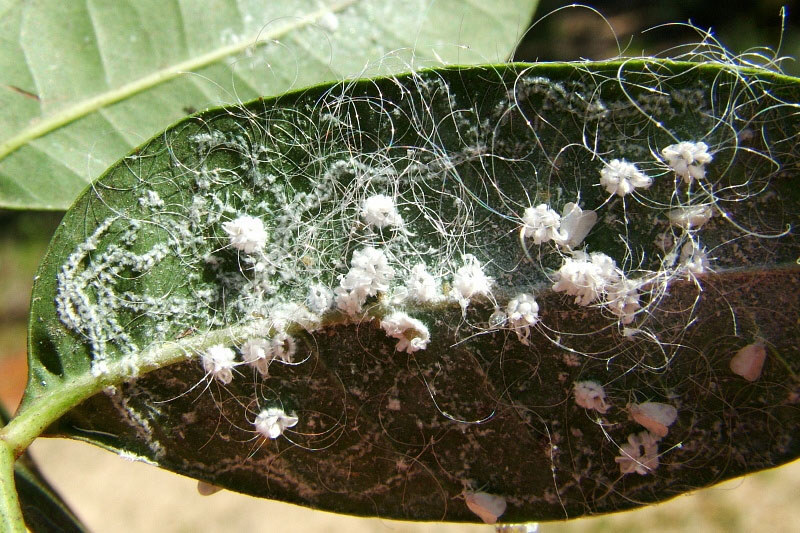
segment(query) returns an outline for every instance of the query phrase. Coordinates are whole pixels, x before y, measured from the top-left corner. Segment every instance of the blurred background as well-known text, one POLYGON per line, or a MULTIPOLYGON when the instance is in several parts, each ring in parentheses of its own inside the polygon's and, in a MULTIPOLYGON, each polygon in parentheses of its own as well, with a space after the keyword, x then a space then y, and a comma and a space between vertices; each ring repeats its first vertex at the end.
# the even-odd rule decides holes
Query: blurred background
MULTIPOLYGON (((207 497, 198 495, 195 481, 142 464, 126 462, 113 454, 86 444, 71 441, 40 439, 32 446, 32 454, 45 474, 92 531, 144 532, 235 531, 404 532, 493 531, 490 526, 419 524, 340 516, 226 492, 207 497)), ((532 28, 517 48, 516 61, 604 59, 620 55, 654 54, 671 56, 691 50, 686 44, 699 42, 707 30, 735 55, 755 51, 768 58, 800 55, 800 6, 778 0, 727 0, 722 10, 718 3, 695 0, 665 2, 597 0, 591 5, 606 18, 584 7, 562 8, 564 1, 542 0, 532 28), (789 7, 785 20, 780 15, 783 5, 789 7)), ((734 532, 758 531, 795 532, 800 521, 800 461, 789 465, 709 488, 656 506, 616 515, 541 525, 541 532, 593 531, 734 532)), ((61 213, 18 212, 0 211, 0 402, 13 412, 22 394, 26 378, 26 323, 33 275, 50 238, 60 220, 61 213)), ((800 63, 789 58, 780 65, 789 74, 800 75, 800 63)))

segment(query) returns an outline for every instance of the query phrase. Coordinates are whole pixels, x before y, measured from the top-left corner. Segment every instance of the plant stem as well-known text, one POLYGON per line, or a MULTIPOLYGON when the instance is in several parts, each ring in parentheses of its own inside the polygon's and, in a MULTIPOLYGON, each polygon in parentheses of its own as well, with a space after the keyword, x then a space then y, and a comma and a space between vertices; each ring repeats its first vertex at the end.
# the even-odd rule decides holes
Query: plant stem
POLYGON ((14 451, 7 443, 0 439, 0 530, 9 533, 25 533, 26 529, 14 481, 14 472, 15 456, 14 451))

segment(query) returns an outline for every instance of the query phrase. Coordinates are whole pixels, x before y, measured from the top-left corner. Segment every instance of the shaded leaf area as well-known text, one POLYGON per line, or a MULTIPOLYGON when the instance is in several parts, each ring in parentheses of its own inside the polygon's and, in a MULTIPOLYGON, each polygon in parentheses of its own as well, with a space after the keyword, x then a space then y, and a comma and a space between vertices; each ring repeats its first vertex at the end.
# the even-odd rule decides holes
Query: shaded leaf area
MULTIPOLYGON (((101 379, 123 367, 131 377, 175 342, 185 343, 188 361, 131 379, 75 408, 53 429, 234 490, 347 513, 405 519, 476 521, 462 500, 465 490, 501 495, 509 505, 502 522, 557 519, 626 509, 790 460, 798 455, 798 270, 796 152, 798 90, 794 79, 726 66, 634 60, 626 63, 523 65, 449 69, 321 87, 188 118, 113 167, 64 217, 34 288, 30 378, 21 413, 90 374, 101 379), (526 236, 525 210, 543 203, 560 213, 570 202, 595 211, 599 220, 578 249, 607 255, 619 279, 633 282, 623 310, 610 287, 583 306, 552 287, 566 264, 586 257, 579 251, 526 236), (643 429, 630 420, 626 405, 650 401, 669 403, 678 409, 678 420, 658 443, 658 468, 622 475, 623 444, 643 429), (689 183, 672 170, 660 151, 678 142, 703 140, 713 156, 704 176, 689 183), (345 307, 357 257, 370 247, 386 261, 372 265, 386 281, 356 312, 345 307), (653 183, 623 198, 609 193, 598 179, 614 158, 634 163, 653 183), (407 353, 380 323, 400 311, 419 321, 431 336, 426 348, 407 353), (764 343, 769 354, 761 379, 749 383, 728 368, 734 352, 751 343, 764 343), (267 236, 263 251, 237 249, 225 228, 243 215, 263 220, 267 236), (265 377, 241 361, 247 341, 279 339, 285 358, 273 360, 265 377), (300 422, 274 441, 260 437, 253 422, 268 406, 296 414, 300 422), (577 407, 571 393, 576 380, 602 383, 612 409, 603 414, 577 407), (234 350, 239 360, 231 382, 199 363, 219 343, 234 350), (402 221, 378 228, 367 221, 365 202, 378 194, 391 198, 402 221), (528 328, 514 321, 509 303, 522 292, 536 295, 540 321, 528 328), (462 269, 470 266, 493 279, 489 293, 464 297, 462 269), (432 301, 408 296, 421 263, 434 281, 432 301), (702 223, 680 223, 687 210, 700 210, 702 223)), ((421 339, 420 326, 404 340, 421 339)))
POLYGON ((21 2, 6 0, 0 2, 0 32, 4 37, 0 55, 0 145, 0 206, 21 209, 67 209, 89 182, 140 143, 187 114, 215 106, 240 102, 267 94, 279 94, 294 88, 366 73, 378 75, 449 62, 463 64, 505 60, 510 55, 537 2, 530 0, 505 0, 495 3, 489 16, 479 2, 432 2, 417 0, 399 7, 385 2, 369 0, 293 0, 280 2, 200 1, 57 1, 21 2))
MULTIPOLYGON (((79 533, 87 531, 83 525, 40 472, 32 458, 27 453, 17 460, 14 471, 14 481, 27 528, 34 533, 58 531, 68 533, 79 533)), ((4 426, 10 418, 0 405, 0 427, 4 426)))

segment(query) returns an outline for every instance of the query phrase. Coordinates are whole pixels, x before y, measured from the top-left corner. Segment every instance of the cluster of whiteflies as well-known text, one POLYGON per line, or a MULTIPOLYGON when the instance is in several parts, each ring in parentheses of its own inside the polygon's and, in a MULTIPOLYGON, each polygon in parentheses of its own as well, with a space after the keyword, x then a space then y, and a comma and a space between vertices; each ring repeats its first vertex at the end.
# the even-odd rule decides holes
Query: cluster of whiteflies
MULTIPOLYGON (((619 447, 620 455, 615 458, 622 474, 637 473, 643 476, 652 472, 659 466, 658 444, 668 433, 668 429, 677 419, 677 410, 673 405, 657 402, 646 402, 638 404, 627 405, 627 412, 633 421, 645 428, 645 432, 631 433, 627 436, 627 442, 619 447)), ((604 388, 601 384, 594 381, 587 380, 574 383, 573 391, 576 404, 588 410, 593 410, 605 415, 612 406, 607 399, 604 388)))
MULTIPOLYGON (((582 306, 598 304, 617 316, 623 325, 630 324, 641 307, 640 291, 650 282, 646 279, 630 279, 616 264, 612 258, 601 252, 588 252, 577 249, 597 222, 597 215, 594 211, 581 209, 577 203, 570 202, 564 206, 561 214, 546 204, 526 208, 522 216, 520 235, 523 245, 527 239, 538 245, 552 242, 565 252, 563 264, 556 274, 553 289, 575 297, 575 303, 582 306)), ((709 269, 709 261, 695 234, 713 215, 712 205, 705 204, 684 206, 668 211, 667 217, 671 225, 683 231, 688 236, 682 246, 669 254, 666 262, 680 260, 679 270, 690 275, 702 274, 709 269)), ((681 142, 662 149, 667 166, 687 183, 705 178, 705 165, 712 160, 705 143, 681 142)), ((639 189, 649 188, 654 181, 633 163, 621 159, 613 159, 600 170, 600 183, 610 194, 623 197, 639 189)))
MULTIPOLYGON (((228 384, 233 380, 235 368, 240 365, 245 364, 251 366, 264 376, 268 373, 269 365, 274 361, 292 364, 295 350, 295 340, 284 332, 279 332, 270 338, 256 337, 248 339, 239 349, 242 356, 242 361, 237 360, 236 352, 231 348, 220 344, 209 347, 201 353, 201 360, 207 375, 223 384, 228 384)), ((270 407, 260 412, 253 423, 255 430, 266 438, 275 439, 282 435, 285 429, 295 426, 298 422, 298 417, 293 413, 288 415, 281 407, 270 407)))

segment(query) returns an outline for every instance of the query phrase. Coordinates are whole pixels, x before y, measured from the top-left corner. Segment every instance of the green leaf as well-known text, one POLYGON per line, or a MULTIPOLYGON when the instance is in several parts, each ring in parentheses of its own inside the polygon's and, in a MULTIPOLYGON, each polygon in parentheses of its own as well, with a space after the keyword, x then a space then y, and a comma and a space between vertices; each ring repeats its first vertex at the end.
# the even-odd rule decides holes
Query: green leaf
MULTIPOLYGON (((18 494, 22 512, 27 528, 34 533, 40 532, 45 533, 55 531, 67 533, 81 533, 86 531, 84 527, 55 490, 43 476, 30 456, 26 454, 16 460, 14 467, 14 481, 18 494)), ((0 428, 6 425, 10 417, 0 405, 0 428)))
POLYGON ((284 92, 292 88, 349 77, 365 71, 377 75, 426 65, 506 60, 529 20, 537 0, 504 0, 493 3, 490 11, 479 1, 417 1, 402 7, 379 0, 315 0, 271 2, 222 0, 208 1, 147 0, 125 1, 92 0, 64 2, 57 0, 30 2, 0 0, 0 153, 0 206, 16 208, 66 209, 91 180, 141 142, 193 110, 284 92))
POLYGON ((232 490, 344 513, 421 520, 479 521, 464 502, 478 491, 505 499, 504 522, 560 519, 628 509, 792 460, 800 453, 798 366, 800 299, 797 117, 800 80, 732 65, 635 60, 624 62, 451 68, 319 87, 186 118, 116 164, 67 212, 45 258, 34 289, 30 335, 30 379, 15 431, 33 433, 92 392, 106 389, 69 412, 50 432, 83 439, 232 490), (537 234, 532 209, 561 211, 575 201, 598 220, 574 253, 546 237, 581 240, 567 222, 537 234), (629 414, 646 401, 676 408, 676 421, 639 417, 657 436, 648 433, 629 414), (283 409, 287 428, 275 439, 262 437, 255 422, 268 408, 283 409), (766 353, 762 374, 751 382, 731 370, 732 357, 766 353), (291 358, 273 360, 265 377, 241 360, 257 344, 276 356, 295 350, 291 358), (595 410, 577 406, 574 388, 585 380, 605 388, 595 410), (615 165, 639 188, 624 197, 611 193, 615 165), (694 177, 669 154, 695 149, 694 177), (236 353, 237 363, 229 376, 223 356, 236 353), (332 290, 338 291, 333 309, 325 307, 332 290), (522 292, 536 297, 538 315, 522 292), (219 367, 205 365, 215 353, 219 367))

